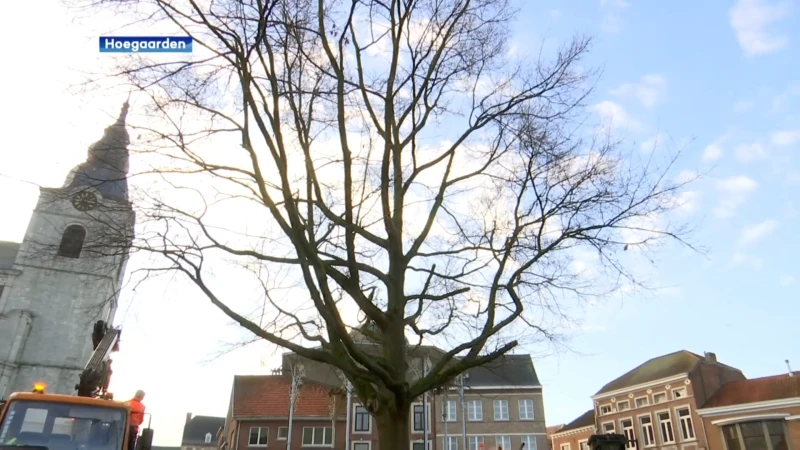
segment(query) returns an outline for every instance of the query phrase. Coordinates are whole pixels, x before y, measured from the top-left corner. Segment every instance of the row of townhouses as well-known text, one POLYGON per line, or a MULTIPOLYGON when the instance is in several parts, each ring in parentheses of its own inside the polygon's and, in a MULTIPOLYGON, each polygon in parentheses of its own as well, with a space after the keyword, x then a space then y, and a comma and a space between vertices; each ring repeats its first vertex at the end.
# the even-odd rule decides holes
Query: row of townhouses
MULTIPOLYGON (((353 450, 379 450, 377 427, 373 419, 357 398, 352 397, 349 415, 342 382, 332 367, 287 353, 283 355, 282 374, 268 375, 234 376, 228 415, 218 440, 219 450, 248 450, 336 448, 353 450), (304 376, 295 389, 297 394, 291 419, 291 437, 289 421, 293 376, 286 376, 299 365, 303 366, 304 376)), ((432 392, 411 406, 409 421, 410 450, 509 450, 514 449, 535 450, 548 448, 542 392, 530 355, 507 355, 489 364, 469 370, 462 380, 463 388, 432 392)), ((410 352, 411 377, 419 376, 419 368, 443 352, 435 347, 414 347, 410 352)), ((358 338, 360 345, 370 345, 366 340, 358 338)))
POLYGON ((739 369, 720 363, 714 353, 706 353, 702 356, 685 350, 652 359, 608 383, 592 396, 593 407, 568 424, 552 429, 550 435, 552 450, 588 450, 588 438, 595 433, 617 433, 628 437, 627 449, 679 450, 800 450, 800 372, 789 371, 785 374, 748 380, 739 369))

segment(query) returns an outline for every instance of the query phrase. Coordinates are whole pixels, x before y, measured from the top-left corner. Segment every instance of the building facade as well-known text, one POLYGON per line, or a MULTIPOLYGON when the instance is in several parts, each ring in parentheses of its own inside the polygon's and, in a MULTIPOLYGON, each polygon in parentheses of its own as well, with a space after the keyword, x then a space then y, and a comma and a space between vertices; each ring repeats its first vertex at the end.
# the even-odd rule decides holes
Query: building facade
POLYGON ((565 425, 551 434, 551 448, 555 450, 588 450, 588 441, 590 436, 596 433, 595 418, 595 411, 593 409, 586 412, 571 422, 565 425))
MULTIPOLYGON (((471 450, 546 449, 548 445, 542 391, 529 355, 507 355, 489 365, 471 369, 460 384, 431 393, 425 401, 421 398, 411 406, 409 421, 410 450, 471 450)), ((219 447, 223 450, 243 450, 263 447, 300 449, 318 447, 345 449, 347 438, 347 402, 342 383, 332 369, 304 360, 306 377, 300 386, 293 416, 291 447, 288 439, 291 378, 283 375, 235 377, 228 417, 219 447)), ((350 413, 350 450, 379 450, 378 429, 374 419, 354 395, 350 413)), ((287 353, 284 363, 291 364, 294 356, 287 353)))
POLYGON ((706 402, 698 412, 703 422, 703 427, 706 431, 709 450, 787 450, 800 448, 800 372, 792 372, 782 375, 729 382, 706 402))
POLYGON ((182 438, 180 450, 216 450, 218 439, 225 425, 225 417, 197 416, 193 416, 192 413, 187 413, 182 438))
POLYGON ((93 350, 91 339, 92 325, 96 320, 113 321, 119 291, 127 260, 126 244, 133 234, 134 216, 129 200, 126 177, 128 166, 128 136, 125 123, 128 106, 126 102, 116 123, 106 129, 103 137, 89 148, 87 160, 72 170, 61 188, 42 188, 22 243, 0 243, 0 400, 14 391, 29 391, 34 382, 45 382, 52 393, 71 394, 93 350), (117 236, 114 250, 103 251, 105 238, 117 236))

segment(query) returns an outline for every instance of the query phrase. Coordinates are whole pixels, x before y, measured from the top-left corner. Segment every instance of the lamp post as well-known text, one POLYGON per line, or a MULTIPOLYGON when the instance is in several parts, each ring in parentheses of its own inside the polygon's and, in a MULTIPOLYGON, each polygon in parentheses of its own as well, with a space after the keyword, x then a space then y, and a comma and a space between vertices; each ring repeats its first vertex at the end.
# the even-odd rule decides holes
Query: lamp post
POLYGON ((291 376, 290 406, 289 411, 287 443, 287 450, 291 450, 293 425, 293 415, 299 388, 302 383, 302 378, 304 375, 304 367, 302 363, 298 363, 292 367, 291 376))

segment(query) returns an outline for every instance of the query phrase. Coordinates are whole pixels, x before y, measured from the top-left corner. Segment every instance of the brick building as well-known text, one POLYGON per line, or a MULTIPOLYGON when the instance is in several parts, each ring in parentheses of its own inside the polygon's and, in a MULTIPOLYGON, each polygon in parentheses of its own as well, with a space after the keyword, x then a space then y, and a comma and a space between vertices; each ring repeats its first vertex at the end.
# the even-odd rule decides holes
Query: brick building
POLYGON ((787 374, 746 380, 732 381, 723 387, 708 400, 698 412, 707 435, 709 450, 786 450, 800 448, 800 372, 792 372, 787 374))
POLYGON ((226 418, 222 417, 202 416, 193 416, 192 413, 187 413, 182 438, 180 450, 216 450, 219 435, 224 427, 226 418))
MULTIPOLYGON (((412 405, 409 420, 410 450, 425 450, 424 438, 427 431, 429 450, 519 449, 525 443, 525 450, 547 449, 547 442, 542 390, 529 355, 507 355, 489 365, 471 369, 464 379, 464 401, 463 406, 456 387, 431 395, 425 409, 421 399, 412 405), (466 430, 462 426, 466 418, 466 430)), ((222 450, 240 450, 266 448, 287 449, 290 378, 282 375, 265 376, 235 376, 228 417, 219 445, 222 450)), ((343 393, 342 384, 331 368, 312 361, 303 361, 306 376, 299 390, 292 426, 292 449, 322 447, 342 449, 346 448, 346 397, 343 393)), ((377 425, 355 396, 352 400, 350 439, 352 450, 378 450, 377 425)), ((285 354, 284 363, 287 367, 297 362, 294 354, 285 354)))
POLYGON ((596 432, 595 419, 595 411, 593 409, 587 411, 583 414, 571 422, 565 425, 558 430, 552 433, 550 437, 551 441, 551 448, 554 450, 588 450, 588 440, 590 436, 596 432))

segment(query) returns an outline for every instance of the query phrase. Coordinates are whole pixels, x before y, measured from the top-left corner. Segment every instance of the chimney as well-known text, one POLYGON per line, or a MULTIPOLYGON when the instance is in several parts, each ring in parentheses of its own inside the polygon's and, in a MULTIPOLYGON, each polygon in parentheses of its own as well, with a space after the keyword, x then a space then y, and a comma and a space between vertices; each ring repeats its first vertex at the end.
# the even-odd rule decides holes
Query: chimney
POLYGON ((789 377, 793 377, 794 375, 794 374, 791 367, 790 362, 788 359, 786 360, 785 361, 786 365, 787 365, 789 377))
POLYGON ((188 424, 192 418, 192 413, 190 412, 186 414, 186 424, 188 424))
POLYGON ((705 360, 711 363, 715 363, 717 362, 717 358, 715 353, 711 352, 705 352, 705 360))

